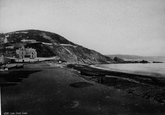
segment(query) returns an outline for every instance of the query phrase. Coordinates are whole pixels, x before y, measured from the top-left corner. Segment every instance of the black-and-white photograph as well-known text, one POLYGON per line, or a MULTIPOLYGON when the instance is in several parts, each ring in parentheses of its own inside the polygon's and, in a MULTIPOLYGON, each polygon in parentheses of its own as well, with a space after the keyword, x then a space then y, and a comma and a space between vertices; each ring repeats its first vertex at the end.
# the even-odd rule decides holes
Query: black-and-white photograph
POLYGON ((165 0, 0 0, 0 115, 165 115, 165 25, 165 0))

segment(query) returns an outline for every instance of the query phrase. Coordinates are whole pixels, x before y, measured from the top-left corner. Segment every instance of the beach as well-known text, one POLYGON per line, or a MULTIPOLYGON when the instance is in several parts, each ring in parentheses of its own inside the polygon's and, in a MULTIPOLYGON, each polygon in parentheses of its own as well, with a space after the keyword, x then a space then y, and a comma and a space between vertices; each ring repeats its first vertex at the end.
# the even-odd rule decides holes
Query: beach
POLYGON ((143 114, 156 115, 154 114, 160 115, 165 113, 165 106, 162 98, 164 89, 164 82, 159 82, 163 80, 161 80, 146 76, 143 80, 141 76, 134 76, 134 80, 129 78, 134 74, 128 74, 119 72, 111 72, 104 70, 99 70, 91 67, 87 65, 78 65, 74 64, 62 67, 56 67, 46 63, 42 62, 37 64, 26 64, 23 69, 10 70, 5 74, 1 72, 1 85, 8 82, 14 84, 3 85, 1 88, 2 111, 2 115, 7 114, 18 114, 37 115, 35 114, 46 115, 52 114, 59 115, 92 115, 90 114, 99 115, 128 114, 135 114, 139 115, 143 114), (159 99, 142 97, 142 96, 137 94, 145 94, 142 90, 146 89, 152 87, 153 92, 157 91, 156 95, 161 92, 159 99), (4 77, 9 76, 6 78, 4 77))

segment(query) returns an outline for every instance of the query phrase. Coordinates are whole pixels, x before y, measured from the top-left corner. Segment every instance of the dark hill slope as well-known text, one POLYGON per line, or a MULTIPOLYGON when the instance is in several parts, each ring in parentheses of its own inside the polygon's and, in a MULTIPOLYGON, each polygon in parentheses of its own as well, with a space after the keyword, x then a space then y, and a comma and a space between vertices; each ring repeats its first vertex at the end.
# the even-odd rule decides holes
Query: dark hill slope
MULTIPOLYGON (((7 33, 5 35, 8 41, 8 44, 16 44, 24 42, 21 40, 31 40, 41 44, 33 45, 32 47, 36 49, 39 55, 37 56, 59 56, 61 59, 66 61, 70 63, 84 63, 88 64, 99 63, 111 63, 114 61, 109 57, 105 56, 93 50, 88 49, 79 45, 73 43, 69 41, 63 37, 57 34, 49 32, 37 30, 23 30, 19 31, 7 33), (45 55, 48 54, 50 55, 45 55)), ((28 46, 29 48, 29 45, 28 46)))

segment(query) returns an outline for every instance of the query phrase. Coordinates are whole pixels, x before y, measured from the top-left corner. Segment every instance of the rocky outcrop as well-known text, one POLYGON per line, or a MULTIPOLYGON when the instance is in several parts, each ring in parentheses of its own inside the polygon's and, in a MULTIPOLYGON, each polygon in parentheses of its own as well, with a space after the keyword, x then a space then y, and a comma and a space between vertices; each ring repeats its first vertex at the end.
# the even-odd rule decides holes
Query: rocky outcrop
POLYGON ((118 57, 115 57, 113 60, 119 63, 123 63, 126 62, 122 59, 118 57))

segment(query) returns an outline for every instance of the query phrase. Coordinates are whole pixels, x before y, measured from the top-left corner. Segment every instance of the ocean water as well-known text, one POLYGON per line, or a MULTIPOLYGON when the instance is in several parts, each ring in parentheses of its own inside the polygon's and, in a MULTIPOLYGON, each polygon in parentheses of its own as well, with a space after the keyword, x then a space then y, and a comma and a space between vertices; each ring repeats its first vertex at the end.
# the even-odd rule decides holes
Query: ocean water
POLYGON ((105 69, 119 71, 135 73, 139 73, 150 74, 148 75, 152 74, 155 74, 160 75, 164 77, 165 77, 165 63, 145 63, 147 64, 137 63, 136 64, 134 63, 130 64, 102 64, 97 66, 105 69))

